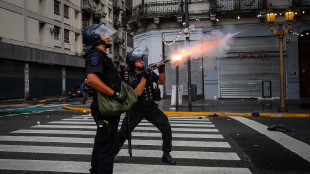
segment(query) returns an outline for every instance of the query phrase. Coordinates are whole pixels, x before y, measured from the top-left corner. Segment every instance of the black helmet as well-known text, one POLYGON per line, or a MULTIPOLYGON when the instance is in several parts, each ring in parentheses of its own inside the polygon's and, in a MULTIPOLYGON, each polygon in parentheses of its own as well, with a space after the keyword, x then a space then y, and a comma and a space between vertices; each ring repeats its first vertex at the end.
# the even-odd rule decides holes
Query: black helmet
POLYGON ((88 27, 87 27, 83 34, 83 42, 87 47, 92 46, 97 46, 101 44, 108 45, 102 39, 110 37, 108 38, 110 38, 118 32, 113 28, 105 24, 94 24, 88 27))
POLYGON ((131 69, 137 68, 135 66, 135 60, 140 59, 138 58, 142 58, 143 59, 148 57, 148 49, 143 50, 143 49, 138 48, 134 48, 133 51, 129 52, 126 57, 126 63, 129 67, 131 69))

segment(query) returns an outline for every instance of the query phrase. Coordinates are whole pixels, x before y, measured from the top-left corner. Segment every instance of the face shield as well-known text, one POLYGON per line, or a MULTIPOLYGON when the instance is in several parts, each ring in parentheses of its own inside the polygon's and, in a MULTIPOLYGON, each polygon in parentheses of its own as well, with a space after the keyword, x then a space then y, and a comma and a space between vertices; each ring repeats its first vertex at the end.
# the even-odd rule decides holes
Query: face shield
POLYGON ((133 59, 143 58, 144 59, 148 59, 148 53, 149 53, 148 49, 144 49, 144 50, 139 48, 135 48, 132 53, 132 55, 131 55, 133 59))
POLYGON ((94 33, 100 35, 102 39, 111 38, 115 37, 117 33, 117 32, 118 31, 113 28, 105 24, 101 24, 100 26, 93 31, 94 33))

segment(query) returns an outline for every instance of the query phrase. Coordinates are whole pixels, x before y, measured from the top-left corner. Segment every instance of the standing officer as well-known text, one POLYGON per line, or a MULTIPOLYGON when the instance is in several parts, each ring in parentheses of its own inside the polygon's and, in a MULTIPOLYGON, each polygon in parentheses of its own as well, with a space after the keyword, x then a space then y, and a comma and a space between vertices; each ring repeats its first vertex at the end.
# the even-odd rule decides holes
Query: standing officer
POLYGON ((162 161, 171 165, 175 165, 176 163, 174 159, 170 155, 172 144, 172 136, 171 127, 167 117, 158 107, 158 106, 154 101, 154 93, 153 82, 160 84, 165 84, 165 71, 164 63, 157 63, 158 70, 159 72, 159 76, 153 72, 145 71, 143 59, 147 57, 147 53, 145 53, 142 49, 136 48, 131 52, 127 54, 126 61, 127 64, 130 69, 128 73, 128 82, 130 86, 134 88, 136 93, 138 96, 138 102, 128 112, 123 120, 121 128, 119 131, 119 141, 120 149, 128 137, 127 118, 128 116, 130 121, 129 126, 129 130, 132 131, 141 121, 144 118, 157 127, 161 131, 163 140, 163 146, 162 148, 163 152, 162 161))
MULTIPOLYGON (((112 61, 106 54, 106 49, 110 47, 109 40, 117 31, 105 24, 99 25, 100 24, 95 24, 88 27, 83 34, 83 42, 87 47, 87 51, 83 57, 86 59, 85 64, 86 68, 87 80, 95 89, 95 91, 99 91, 110 96, 121 103, 126 104, 128 103, 127 97, 123 94, 119 92, 120 90, 121 79, 112 61)), ((96 174, 113 174, 113 168, 114 158, 118 152, 117 137, 118 124, 120 119, 120 115, 116 115, 112 117, 108 117, 99 113, 98 104, 96 92, 94 92, 93 101, 90 107, 92 115, 97 125, 97 128, 92 155, 91 167, 90 172, 96 174)))

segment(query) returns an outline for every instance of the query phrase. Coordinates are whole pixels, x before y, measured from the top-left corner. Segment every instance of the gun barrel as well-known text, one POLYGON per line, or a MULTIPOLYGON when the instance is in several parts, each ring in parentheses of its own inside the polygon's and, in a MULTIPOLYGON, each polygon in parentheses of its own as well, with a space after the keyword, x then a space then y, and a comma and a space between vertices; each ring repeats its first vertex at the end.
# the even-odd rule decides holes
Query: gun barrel
POLYGON ((171 60, 164 60, 161 62, 166 63, 170 61, 171 60))

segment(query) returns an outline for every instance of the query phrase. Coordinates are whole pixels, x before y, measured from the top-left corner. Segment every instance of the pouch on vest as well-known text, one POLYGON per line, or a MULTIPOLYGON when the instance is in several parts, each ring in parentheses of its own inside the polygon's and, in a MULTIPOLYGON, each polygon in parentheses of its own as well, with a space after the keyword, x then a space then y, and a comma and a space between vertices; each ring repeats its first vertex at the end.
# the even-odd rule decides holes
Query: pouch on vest
POLYGON ((122 104, 115 100, 109 96, 105 94, 98 91, 97 93, 97 97, 99 109, 100 113, 105 116, 118 116, 124 112, 125 112, 132 108, 136 103, 138 99, 138 97, 133 88, 126 83, 122 81, 121 82, 121 88, 120 92, 121 92, 127 96, 128 100, 128 104, 122 104))
POLYGON ((161 92, 158 86, 158 84, 156 84, 155 87, 154 92, 154 96, 156 101, 160 101, 161 99, 160 94, 161 92))

